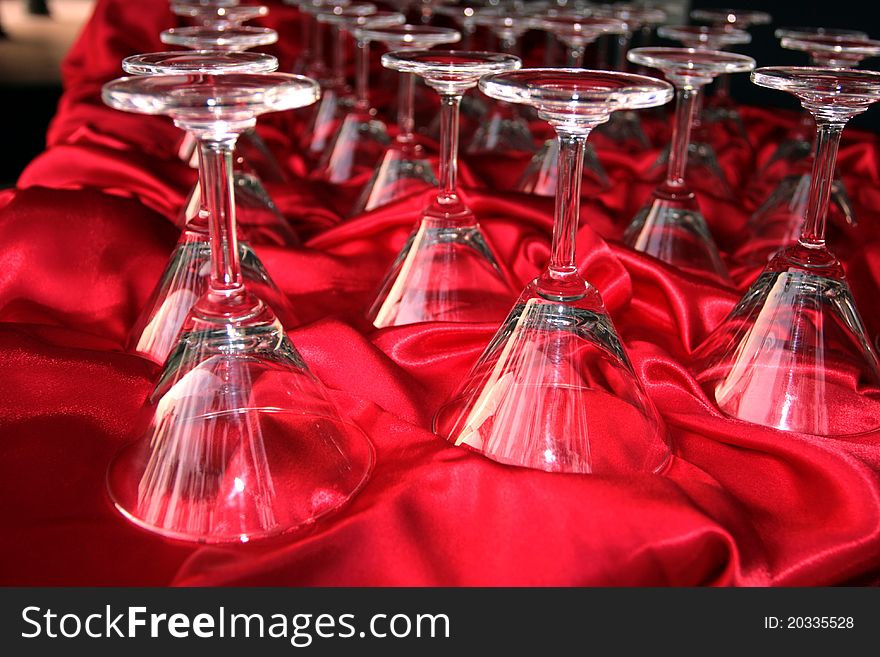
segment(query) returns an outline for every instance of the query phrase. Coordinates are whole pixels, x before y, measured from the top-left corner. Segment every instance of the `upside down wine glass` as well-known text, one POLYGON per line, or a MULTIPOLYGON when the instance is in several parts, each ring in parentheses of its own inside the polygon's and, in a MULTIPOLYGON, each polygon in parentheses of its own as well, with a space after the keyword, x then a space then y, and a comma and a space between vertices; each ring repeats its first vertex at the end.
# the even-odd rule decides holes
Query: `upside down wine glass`
POLYGON ((368 319, 378 328, 428 321, 490 321, 503 316, 515 291, 509 274, 503 269, 483 233, 474 214, 464 203, 457 192, 458 111, 463 93, 475 86, 483 75, 520 68, 520 60, 516 56, 487 52, 418 50, 389 52, 382 56, 382 65, 395 70, 419 75, 441 98, 440 189, 430 192, 431 199, 380 286, 380 291, 367 312, 368 319))
POLYGON ((301 41, 307 49, 294 66, 295 72, 301 72, 319 82, 322 89, 321 98, 311 111, 309 126, 303 137, 303 149, 313 158, 319 157, 324 151, 335 130, 342 112, 343 100, 348 95, 348 88, 343 79, 340 87, 338 78, 331 73, 325 60, 326 38, 325 29, 326 23, 318 21, 318 15, 347 7, 352 4, 352 0, 298 0, 298 5, 301 16, 301 41))
POLYGON ((758 85, 793 93, 816 120, 817 138, 807 207, 798 241, 780 250, 728 316, 693 354, 693 367, 698 379, 724 414, 764 426, 822 436, 859 433, 880 428, 880 362, 858 313, 840 261, 825 246, 825 227, 838 146, 845 123, 880 99, 880 72, 810 67, 770 67, 755 69, 751 79, 758 85))
MULTIPOLYGON (((737 256, 754 262, 765 263, 782 246, 789 244, 798 237, 809 196, 812 153, 801 150, 800 157, 781 159, 776 164, 784 164, 788 172, 750 218, 749 226, 751 234, 737 256)), ((804 35, 799 37, 787 36, 782 37, 782 46, 788 49, 805 51, 810 54, 812 65, 827 68, 855 68, 864 58, 880 56, 880 41, 861 38, 804 35)), ((851 226, 856 225, 856 215, 845 186, 839 175, 835 174, 831 190, 831 201, 829 207, 829 218, 851 226)), ((772 166, 758 178, 759 185, 763 177, 772 178, 774 171, 772 166)), ((814 124, 808 112, 804 113, 809 123, 814 124)), ((813 142, 804 140, 805 147, 813 142)), ((789 155, 794 156, 793 150, 789 155)))
POLYGON ((560 143, 559 182, 549 267, 527 287, 469 374, 434 418, 434 431, 456 445, 463 445, 501 463, 559 472, 626 474, 658 472, 670 459, 670 447, 664 424, 637 377, 597 289, 580 276, 574 247, 579 217, 581 170, 584 146, 591 130, 607 119, 612 111, 653 107, 668 102, 674 92, 668 83, 652 78, 624 73, 578 69, 523 69, 517 72, 486 77, 479 83, 485 94, 510 102, 531 104, 556 130, 560 143))
MULTIPOLYGON (((170 7, 173 14, 193 19, 196 23, 210 30, 223 29, 239 26, 248 21, 268 14, 268 8, 264 6, 248 5, 239 5, 237 0, 172 0, 170 7)), ((179 149, 179 154, 182 160, 191 164, 193 168, 197 168, 197 151, 196 144, 187 132, 185 138, 179 149)))
POLYGON ((196 134, 199 139, 207 213, 210 221, 211 273, 207 292, 193 306, 174 349, 144 407, 136 440, 122 449, 110 466, 108 480, 109 493, 118 510, 134 524, 167 537, 208 543, 243 542, 300 528, 335 510, 352 497, 366 481, 372 464, 372 447, 363 432, 341 418, 323 385, 311 374, 269 306, 245 286, 240 269, 232 175, 232 154, 237 136, 254 125, 257 114, 301 107, 315 101, 320 91, 315 81, 287 73, 210 75, 167 75, 121 78, 103 86, 104 102, 122 111, 170 115, 179 126, 196 134))
MULTIPOLYGON (((196 212, 189 215, 177 244, 158 282, 129 334, 128 349, 159 364, 164 363, 176 342, 182 326, 193 304, 207 291, 210 274, 209 218, 204 195, 193 194, 199 204, 196 212)), ((130 75, 221 75, 233 73, 261 73, 275 71, 278 65, 277 58, 265 54, 245 52, 180 51, 138 55, 124 59, 122 69, 130 75)), ((247 242, 243 240, 238 243, 242 274, 250 288, 273 306, 284 324, 289 325, 296 320, 287 299, 276 286, 259 258, 247 242)), ((197 156, 200 179, 204 171, 197 156)), ((187 133, 198 146, 196 134, 187 133)))
MULTIPOLYGON (((372 169, 390 142, 385 124, 378 118, 376 109, 370 104, 369 83, 370 53, 368 40, 356 38, 355 33, 358 27, 370 26, 383 27, 403 24, 406 18, 402 13, 376 10, 374 5, 366 3, 355 3, 331 13, 320 13, 317 20, 335 25, 340 35, 350 35, 356 39, 356 75, 355 90, 352 106, 337 125, 335 134, 329 141, 315 173, 317 177, 336 184, 347 182, 364 169, 372 169), (367 6, 372 7, 372 11, 360 11, 367 6)), ((341 61, 344 43, 339 42, 335 52, 336 61, 341 61)))
MULTIPOLYGON (((730 200, 735 200, 736 196, 727 175, 721 166, 716 150, 711 142, 712 134, 703 121, 703 97, 702 92, 698 99, 693 121, 689 149, 688 167, 693 171, 692 180, 701 180, 702 187, 730 200)), ((725 28, 701 26, 660 26, 656 32, 663 38, 678 41, 688 48, 703 50, 723 51, 731 46, 751 43, 750 33, 734 28, 725 28)), ((655 164, 655 170, 667 164, 670 151, 664 150, 655 164)), ((748 140, 744 125, 739 125, 737 129, 744 142, 748 144, 748 140)))
POLYGON ((634 63, 662 70, 665 76, 676 88, 677 98, 672 138, 665 181, 653 192, 651 200, 635 217, 625 232, 624 241, 635 250, 646 253, 676 267, 712 274, 725 281, 729 275, 699 207, 696 195, 689 185, 686 175, 691 129, 699 105, 698 100, 702 88, 719 75, 750 71, 756 65, 752 58, 734 53, 686 48, 637 48, 629 51, 628 58, 634 63))
MULTIPOLYGON (((717 28, 730 30, 737 29, 747 31, 750 27, 766 25, 772 22, 772 16, 768 13, 763 11, 742 9, 723 8, 719 9, 696 9, 690 12, 691 19, 712 25, 717 28)), ((744 123, 730 93, 730 78, 725 75, 718 79, 714 93, 707 100, 703 116, 706 123, 729 121, 735 125, 740 135, 747 139, 747 135, 744 123)))
MULTIPOLYGON (((621 20, 625 26, 625 31, 616 34, 616 58, 614 70, 627 72, 627 62, 626 55, 631 46, 633 34, 646 28, 650 29, 664 22, 667 18, 666 12, 659 8, 639 5, 634 3, 616 3, 609 5, 601 5, 593 8, 593 15, 621 20)), ((644 132, 638 112, 632 111, 621 111, 612 113, 610 120, 598 128, 597 132, 619 144, 633 143, 644 149, 650 148, 651 144, 644 132)))
MULTIPOLYGON (((582 68, 585 49, 599 37, 606 34, 620 34, 628 28, 623 21, 612 18, 601 18, 571 14, 548 13, 530 20, 530 25, 554 35, 566 46, 569 65, 582 68)), ((532 158, 516 186, 517 191, 550 197, 556 195, 557 187, 559 142, 556 138, 547 140, 532 158)), ((594 149, 588 142, 584 150, 584 161, 583 170, 589 193, 602 192, 610 186, 610 181, 594 149)))
MULTIPOLYGON (((299 246, 300 240, 296 232, 281 212, 267 190, 264 181, 281 184, 287 181, 287 175, 259 134, 254 129, 246 132, 237 143, 234 177, 240 227, 250 242, 257 244, 263 243, 284 246, 299 246)), ((232 26, 221 28, 197 26, 166 29, 159 36, 163 43, 205 51, 242 52, 254 47, 269 45, 278 41, 278 33, 273 29, 244 26, 232 26)), ((200 186, 195 184, 183 209, 182 218, 184 226, 200 210, 200 186)))
MULTIPOLYGON (((789 167, 796 166, 797 162, 812 156, 815 127, 812 117, 808 112, 802 112, 800 121, 791 134, 779 144, 767 162, 759 168, 756 175, 762 179, 773 177, 780 179, 789 173, 789 167), (782 172, 777 175, 775 164, 779 162, 783 163, 782 172)), ((836 40, 840 39, 844 41, 853 40, 868 40, 868 34, 862 31, 807 27, 778 28, 773 35, 778 39, 790 38, 799 40, 820 37, 836 40)), ((860 60, 839 63, 834 59, 828 60, 820 56, 817 60, 811 58, 810 65, 828 68, 855 68, 860 60)))
MULTIPOLYGON (((398 133, 386 150, 355 204, 352 214, 358 214, 375 209, 407 195, 435 187, 439 184, 431 164, 417 140, 414 131, 414 113, 415 79, 412 73, 400 72, 397 121, 398 133)), ((390 50, 415 50, 428 49, 434 46, 458 42, 461 37, 460 33, 453 29, 423 25, 398 25, 378 28, 371 22, 369 27, 356 29, 354 34, 358 40, 380 42, 390 50)))
MULTIPOLYGON (((527 122, 517 106, 495 101, 491 106, 486 116, 481 117, 477 128, 467 146, 467 154, 489 153, 523 152, 530 153, 535 151, 535 141, 527 122)), ((473 16, 474 23, 487 28, 499 39, 501 51, 515 55, 519 53, 519 39, 529 30, 531 23, 530 17, 521 4, 510 4, 486 7, 476 11, 473 16)))

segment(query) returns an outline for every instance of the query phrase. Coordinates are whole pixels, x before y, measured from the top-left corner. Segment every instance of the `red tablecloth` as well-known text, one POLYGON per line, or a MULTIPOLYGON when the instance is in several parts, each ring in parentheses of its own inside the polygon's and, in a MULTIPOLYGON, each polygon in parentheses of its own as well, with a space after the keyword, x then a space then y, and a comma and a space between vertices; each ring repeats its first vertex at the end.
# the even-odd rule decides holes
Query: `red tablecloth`
MULTIPOLYGON (((423 199, 413 198, 353 219, 343 217, 363 178, 338 190, 301 179, 270 190, 308 243, 302 249, 256 248, 272 275, 295 304, 301 324, 289 327, 292 339, 343 409, 376 443, 377 464, 371 481, 349 507, 304 535, 235 547, 201 547, 161 540, 126 523, 111 507, 103 489, 106 463, 125 440, 157 367, 121 349, 125 336, 155 283, 179 234, 172 222, 194 176, 174 155, 181 134, 167 119, 120 113, 100 104, 99 85, 118 75, 122 56, 161 49, 158 32, 176 23, 165 1, 98 0, 94 16, 64 64, 66 91, 48 135, 49 148, 25 170, 17 188, 0 194, 0 442, 2 530, 0 584, 153 585, 251 584, 256 585, 812 585, 877 582, 880 567, 880 435, 840 441, 780 432, 722 418, 685 368, 689 354, 730 309, 758 270, 728 257, 742 243, 742 230, 754 204, 744 196, 733 204, 703 190, 704 210, 739 287, 727 287, 683 273, 622 246, 621 232, 652 186, 642 178, 659 151, 635 154, 599 147, 599 154, 615 183, 612 190, 584 203, 578 243, 581 270, 601 291, 638 372, 673 433, 677 455, 667 475, 624 478, 549 474, 504 466, 448 445, 429 430, 431 415, 478 355, 494 331, 493 324, 424 324, 374 331, 361 316, 383 273, 410 230, 423 199)), ((547 257, 553 201, 508 191, 527 158, 465 158, 466 195, 498 251, 523 283, 540 271, 547 257)), ((833 230, 829 240, 843 260, 871 337, 880 330, 878 229, 878 142, 874 136, 849 130, 839 160, 862 223, 855 231, 833 230)), ((721 150, 722 164, 740 184, 796 119, 795 114, 746 108, 743 112, 757 148, 755 157, 734 141, 721 150)), ((300 125, 293 113, 266 117, 259 130, 293 172, 303 167, 289 136, 300 125)), ((288 68, 297 49, 296 11, 275 2, 265 24, 281 29, 282 41, 274 51, 288 68)))

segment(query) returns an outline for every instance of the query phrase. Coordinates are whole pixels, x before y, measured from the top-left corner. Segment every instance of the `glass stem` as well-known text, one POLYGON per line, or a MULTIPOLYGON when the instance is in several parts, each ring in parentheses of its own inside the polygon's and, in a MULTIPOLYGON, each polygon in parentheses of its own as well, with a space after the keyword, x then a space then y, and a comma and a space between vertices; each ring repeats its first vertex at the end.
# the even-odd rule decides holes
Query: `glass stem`
POLYGON ((411 73, 401 71, 399 79, 398 122, 399 131, 397 141, 401 143, 412 143, 414 140, 414 108, 415 76, 411 73))
POLYGON ((827 212, 834 175, 837 154, 844 123, 817 117, 817 134, 814 159, 812 169, 807 208, 799 242, 804 246, 811 248, 823 248, 825 244, 825 232, 827 212))
POLYGON ((549 269, 553 278, 567 278, 576 273, 575 248, 579 217, 582 173, 585 148, 588 131, 569 132, 557 126, 559 149, 557 185, 554 222, 549 269))
POLYGON ((209 137, 202 137, 200 141, 200 163, 203 169, 200 175, 204 210, 208 215, 210 235, 211 261, 210 287, 212 291, 227 295, 244 289, 240 268, 236 223, 233 184, 233 152, 236 140, 235 136, 224 136, 219 138, 209 137))
POLYGON ((676 188, 683 188, 685 184, 685 173, 687 165, 689 143, 694 116, 698 106, 698 99, 700 95, 700 87, 683 86, 678 88, 672 138, 668 163, 666 186, 676 188))
POLYGON ((442 204, 457 202, 457 174, 459 131, 459 110, 462 97, 461 93, 451 94, 442 93, 441 98, 440 153, 439 159, 440 177, 440 193, 437 200, 442 204))
POLYGON ((569 65, 575 68, 583 68, 583 64, 585 51, 585 45, 570 45, 568 49, 568 61, 569 65))
POLYGON ((369 41, 365 40, 357 40, 357 47, 356 93, 356 106, 359 111, 369 111, 369 93, 368 89, 369 81, 369 41))

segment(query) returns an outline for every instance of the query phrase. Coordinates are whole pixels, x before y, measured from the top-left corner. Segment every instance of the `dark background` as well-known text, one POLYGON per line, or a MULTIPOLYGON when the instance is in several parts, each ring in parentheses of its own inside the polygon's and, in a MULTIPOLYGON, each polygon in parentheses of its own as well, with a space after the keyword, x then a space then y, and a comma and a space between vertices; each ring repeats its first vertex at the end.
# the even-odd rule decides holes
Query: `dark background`
MULTIPOLYGON (((806 2, 793 0, 751 1, 746 2, 709 0, 697 0, 691 3, 691 8, 712 8, 728 6, 763 10, 771 14, 773 20, 770 25, 758 26, 749 29, 753 39, 751 43, 734 49, 755 58, 758 66, 773 66, 780 65, 803 66, 810 65, 807 53, 783 49, 773 34, 776 28, 805 26, 862 30, 872 38, 880 39, 880 3, 868 0, 827 0, 823 2, 806 2)), ((734 97, 742 103, 796 109, 800 106, 795 98, 783 92, 763 88, 750 83, 748 74, 734 75, 730 84, 734 97)), ((851 125, 880 132, 880 108, 875 107, 853 120, 851 125)), ((880 70, 880 58, 865 59, 859 68, 880 70)))
MULTIPOLYGON (((739 3, 734 0, 698 0, 691 3, 691 8, 711 8, 727 4, 769 11, 774 19, 771 25, 754 27, 750 30, 753 37, 752 43, 737 50, 755 58, 759 65, 804 65, 808 64, 806 54, 782 49, 773 35, 774 28, 781 26, 818 26, 838 28, 861 29, 873 37, 880 38, 880 8, 875 2, 848 0, 827 0, 823 2, 801 2, 794 0, 751 1, 739 3)), ((26 164, 44 148, 44 136, 62 90, 60 84, 14 85, 5 80, 0 80, 1 118, 4 132, 2 155, 0 159, 0 187, 12 185, 26 164)), ((798 107, 796 100, 787 94, 760 88, 751 83, 747 74, 732 76, 732 92, 737 99, 745 103, 794 109, 798 107)), ((853 121, 852 125, 880 132, 880 109, 874 108, 853 121)), ((864 61, 862 68, 876 69, 880 64, 880 58, 864 61)), ((4 4, 27 0, 0 0, 0 18, 4 4)), ((149 2, 165 2, 168 0, 130 0, 149 2)))

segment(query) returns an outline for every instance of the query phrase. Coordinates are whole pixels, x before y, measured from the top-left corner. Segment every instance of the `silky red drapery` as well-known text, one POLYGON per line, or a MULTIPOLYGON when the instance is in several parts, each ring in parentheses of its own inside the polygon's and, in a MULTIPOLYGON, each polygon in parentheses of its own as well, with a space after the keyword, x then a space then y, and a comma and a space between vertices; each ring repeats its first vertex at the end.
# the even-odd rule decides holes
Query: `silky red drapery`
MULTIPOLYGON (((582 271, 600 290, 642 379, 672 432, 677 454, 667 475, 624 478, 551 474, 505 467, 447 444, 429 431, 432 414, 485 346, 495 325, 431 323, 375 331, 361 314, 411 227, 423 199, 414 197, 351 220, 344 216, 368 173, 338 190, 297 176, 290 185, 271 185, 270 192, 307 242, 302 249, 256 247, 271 274, 295 304, 300 325, 289 327, 291 337, 317 376, 329 386, 342 410, 369 434, 378 452, 373 478, 350 506, 305 534, 235 547, 201 547, 162 540, 134 528, 112 510, 103 488, 106 464, 123 441, 158 368, 122 350, 125 335, 158 278, 179 233, 173 222, 195 175, 174 155, 181 133, 165 118, 123 114, 100 104, 100 84, 119 75, 122 56, 162 49, 157 33, 176 22, 164 1, 99 0, 93 17, 63 66, 66 91, 48 135, 48 149, 25 170, 16 189, 0 192, 0 515, 0 582, 7 585, 780 585, 874 584, 880 573, 880 434, 839 441, 785 433, 722 418, 685 368, 690 352, 729 311, 758 270, 733 258, 754 203, 742 194, 734 203, 701 188, 704 210, 737 284, 733 288, 672 269, 619 243, 622 230, 652 187, 644 178, 658 151, 632 154, 595 141, 614 188, 584 203, 577 245, 582 271)), ((538 272, 548 256, 553 201, 509 191, 528 158, 462 157, 466 196, 500 255, 523 284, 538 272)), ((880 332, 878 224, 878 140, 871 134, 849 130, 839 162, 862 223, 853 231, 833 227, 829 242, 843 260, 870 335, 880 332)), ((744 113, 757 153, 730 139, 720 149, 722 165, 740 185, 797 119, 795 114, 747 108, 744 113)), ((296 113, 264 117, 259 130, 292 173, 306 170, 293 138, 303 125, 296 113)), ((268 24, 285 35, 273 51, 288 68, 297 49, 296 11, 273 2, 268 24)), ((666 134, 661 118, 645 118, 653 136, 666 134)), ((376 98, 381 107, 393 101, 393 88, 376 98)))

